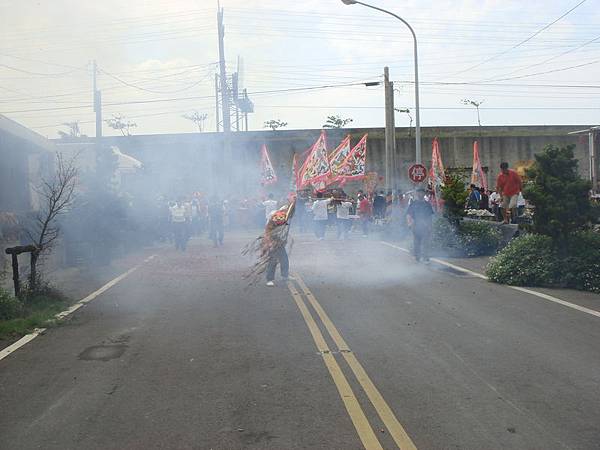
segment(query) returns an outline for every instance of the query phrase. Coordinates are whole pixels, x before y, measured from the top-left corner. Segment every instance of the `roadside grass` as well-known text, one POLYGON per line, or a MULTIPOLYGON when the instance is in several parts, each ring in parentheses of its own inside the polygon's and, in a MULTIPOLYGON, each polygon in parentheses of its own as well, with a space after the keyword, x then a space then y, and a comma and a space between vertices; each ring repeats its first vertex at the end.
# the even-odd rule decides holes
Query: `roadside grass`
POLYGON ((55 325, 57 322, 55 315, 62 311, 72 303, 70 299, 57 290, 48 286, 44 286, 36 293, 25 292, 21 299, 17 299, 11 296, 5 291, 0 292, 1 301, 0 305, 10 305, 10 308, 0 312, 0 340, 9 340, 14 339, 31 332, 36 328, 47 328, 55 325))

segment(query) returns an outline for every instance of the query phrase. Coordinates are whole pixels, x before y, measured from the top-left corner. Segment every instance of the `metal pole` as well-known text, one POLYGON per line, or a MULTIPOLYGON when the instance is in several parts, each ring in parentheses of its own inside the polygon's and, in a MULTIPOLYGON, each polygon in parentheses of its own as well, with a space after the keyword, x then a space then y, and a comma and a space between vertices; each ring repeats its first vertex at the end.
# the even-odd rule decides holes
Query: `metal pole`
POLYGON ((591 129, 589 133, 589 142, 590 164, 590 177, 592 184, 592 191, 597 193, 598 189, 598 182, 596 162, 595 140, 596 134, 596 130, 591 129))
POLYGON ((416 118, 416 122, 415 145, 416 143, 415 159, 416 163, 421 163, 421 141, 420 118, 419 90, 418 69, 418 57, 417 40, 415 32, 409 23, 399 16, 387 10, 356 0, 341 0, 346 4, 359 4, 369 8, 374 9, 392 16, 399 20, 407 26, 413 36, 414 42, 414 54, 415 76, 415 98, 416 118))
POLYGON ((93 74, 93 98, 94 110, 95 114, 96 138, 102 138, 102 113, 101 92, 97 88, 97 65, 95 59, 92 66, 93 74))

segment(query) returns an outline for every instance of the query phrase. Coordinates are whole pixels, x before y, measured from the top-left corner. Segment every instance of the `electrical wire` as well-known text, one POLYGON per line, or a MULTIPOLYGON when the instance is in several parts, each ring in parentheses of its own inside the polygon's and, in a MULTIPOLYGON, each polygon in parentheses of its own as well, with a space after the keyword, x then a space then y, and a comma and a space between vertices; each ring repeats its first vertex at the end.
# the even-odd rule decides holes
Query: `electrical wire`
POLYGON ((553 21, 541 28, 531 35, 508 49, 495 54, 474 65, 455 73, 454 73, 449 76, 455 76, 463 73, 468 72, 486 63, 496 59, 501 56, 503 56, 515 49, 521 46, 530 41, 544 31, 565 17, 584 3, 587 1, 585 0, 580 1, 580 2, 553 21))

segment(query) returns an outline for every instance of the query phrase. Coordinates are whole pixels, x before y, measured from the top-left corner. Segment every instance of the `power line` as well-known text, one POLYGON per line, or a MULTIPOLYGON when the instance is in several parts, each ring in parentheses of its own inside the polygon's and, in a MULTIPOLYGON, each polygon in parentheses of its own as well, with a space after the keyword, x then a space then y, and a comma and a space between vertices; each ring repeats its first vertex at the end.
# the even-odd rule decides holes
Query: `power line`
POLYGON ((60 77, 68 75, 73 73, 77 71, 85 70, 85 68, 83 67, 76 68, 65 72, 59 73, 42 73, 34 72, 6 65, 0 63, 0 67, 6 68, 6 69, 18 72, 37 76, 50 77, 60 77))
POLYGON ((546 25, 525 39, 516 44, 508 49, 498 53, 484 60, 461 71, 452 74, 449 76, 455 76, 469 71, 495 59, 506 54, 515 49, 523 45, 531 40, 548 28, 556 23, 576 9, 588 0, 582 0, 577 4, 559 17, 550 23, 546 25))
POLYGON ((511 77, 495 79, 488 80, 493 82, 504 81, 508 81, 512 80, 525 78, 559 72, 587 66, 595 64, 600 63, 600 59, 593 61, 572 66, 540 72, 511 77))
MULTIPOLYGON (((507 76, 529 68, 538 66, 543 65, 553 60, 573 52, 599 40, 600 40, 600 35, 574 48, 561 53, 557 55, 551 57, 541 62, 532 64, 512 71, 507 73, 501 76, 507 76)), ((578 66, 572 66, 575 67, 580 67, 578 66)))
POLYGON ((127 82, 116 76, 100 68, 99 71, 119 82, 124 85, 141 91, 158 94, 172 94, 182 92, 190 89, 204 82, 207 78, 207 76, 183 88, 175 90, 169 91, 158 91, 149 89, 127 82))

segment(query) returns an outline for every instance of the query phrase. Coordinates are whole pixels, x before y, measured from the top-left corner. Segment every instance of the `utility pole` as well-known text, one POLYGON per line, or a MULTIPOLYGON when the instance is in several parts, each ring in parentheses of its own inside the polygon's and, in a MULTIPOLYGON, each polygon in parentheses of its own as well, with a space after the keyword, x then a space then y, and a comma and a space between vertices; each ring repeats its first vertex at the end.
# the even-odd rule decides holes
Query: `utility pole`
POLYGON ((231 113, 228 83, 226 69, 224 45, 224 36, 223 9, 219 5, 217 14, 218 28, 219 61, 220 73, 221 108, 223 132, 223 151, 220 160, 222 173, 217 175, 222 182, 226 191, 233 191, 233 180, 237 179, 237 172, 233 166, 233 159, 231 141, 231 113))
POLYGON ((92 64, 93 78, 93 99, 94 111, 96 116, 95 123, 96 128, 95 133, 97 139, 102 137, 102 110, 101 91, 97 89, 97 65, 95 59, 92 64))
POLYGON ((224 36, 223 13, 223 9, 219 8, 217 16, 218 22, 219 53, 220 80, 221 96, 222 100, 221 107, 223 118, 223 131, 228 134, 231 130, 230 103, 226 69, 224 46, 224 36))
MULTIPOLYGON (((245 131, 248 131, 248 111, 244 109, 244 113, 245 131)), ((248 89, 244 88, 244 99, 249 102, 248 97, 247 90, 248 89)))
POLYGON ((393 82, 390 82, 389 77, 389 68, 385 66, 384 71, 385 110, 385 170, 386 190, 388 191, 395 187, 395 174, 396 170, 395 161, 395 152, 396 148, 395 143, 395 119, 393 82))
POLYGON ((215 131, 218 132, 220 131, 219 120, 220 122, 219 103, 219 75, 215 73, 215 131))

